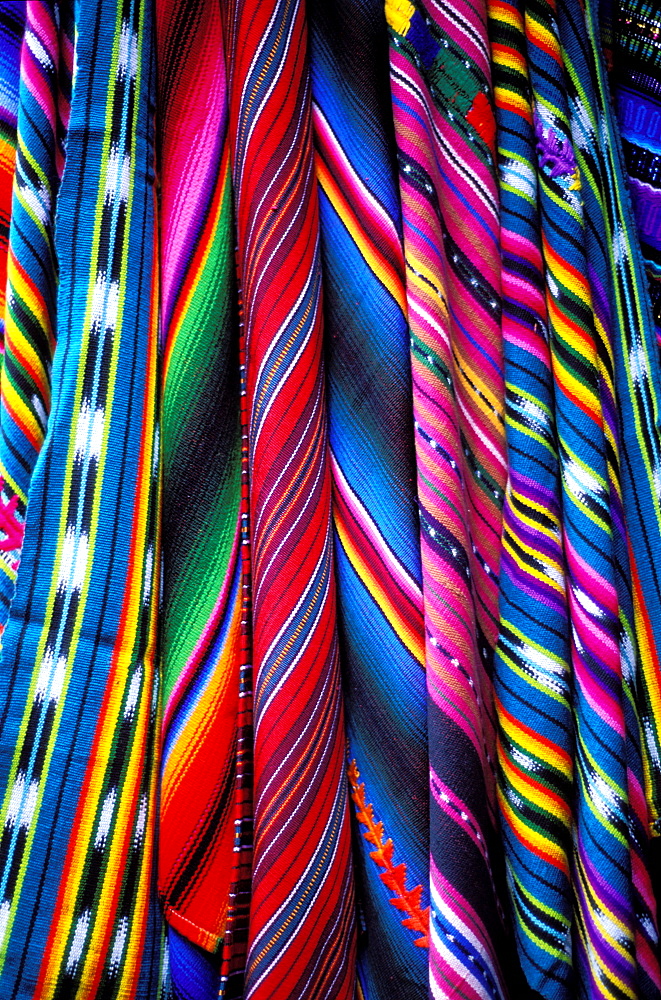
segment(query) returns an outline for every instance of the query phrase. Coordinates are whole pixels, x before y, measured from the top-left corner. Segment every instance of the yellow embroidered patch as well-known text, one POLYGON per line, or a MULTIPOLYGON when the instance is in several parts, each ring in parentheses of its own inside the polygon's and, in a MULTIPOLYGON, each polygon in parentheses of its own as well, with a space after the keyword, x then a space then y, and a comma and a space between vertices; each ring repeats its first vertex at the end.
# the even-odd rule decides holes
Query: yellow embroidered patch
POLYGON ((411 18, 415 12, 415 7, 407 0, 386 0, 385 5, 385 14, 387 22, 394 32, 405 37, 410 27, 411 18))
POLYGON ((570 177, 569 190, 581 190, 581 182, 579 170, 578 165, 570 177))

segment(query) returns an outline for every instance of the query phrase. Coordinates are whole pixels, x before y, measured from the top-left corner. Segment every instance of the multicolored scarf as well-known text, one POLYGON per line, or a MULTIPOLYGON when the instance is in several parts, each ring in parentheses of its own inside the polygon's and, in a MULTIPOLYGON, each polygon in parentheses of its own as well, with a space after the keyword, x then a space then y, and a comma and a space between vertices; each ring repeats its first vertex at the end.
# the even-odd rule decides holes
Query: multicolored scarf
POLYGON ((161 965, 161 925, 153 889, 156 817, 159 690, 156 658, 159 551, 157 416, 158 274, 155 251, 156 224, 153 105, 147 100, 155 78, 149 3, 138 0, 83 0, 74 7, 28 0, 22 52, 16 177, 11 229, 5 362, 2 374, 3 466, 21 470, 20 501, 30 488, 24 542, 11 612, 3 636, 0 756, 3 794, 0 847, 0 994, 9 997, 153 996, 157 992, 161 965), (11 409, 22 361, 21 406, 11 409), (76 72, 70 110, 68 104, 73 66, 76 72), (62 172, 63 130, 66 125, 66 158, 62 172), (31 312, 20 310, 20 294, 31 312))

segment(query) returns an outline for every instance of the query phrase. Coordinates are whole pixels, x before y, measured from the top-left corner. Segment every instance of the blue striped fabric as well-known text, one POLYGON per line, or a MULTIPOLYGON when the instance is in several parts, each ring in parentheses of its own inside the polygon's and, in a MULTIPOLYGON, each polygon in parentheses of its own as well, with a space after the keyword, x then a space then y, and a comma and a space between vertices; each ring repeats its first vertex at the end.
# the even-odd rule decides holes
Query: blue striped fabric
MULTIPOLYGON (((53 393, 47 433, 32 478, 24 548, 10 620, 3 638, 0 757, 0 783, 5 790, 0 823, 0 996, 7 998, 86 996, 155 998, 161 971, 161 926, 153 892, 157 687, 155 628, 158 563, 156 507, 159 467, 155 406, 157 337, 153 141, 154 66, 148 3, 138 0, 80 0, 69 37, 76 40, 76 83, 67 136, 67 158, 59 194, 56 220, 48 216, 58 266, 56 350, 52 372, 53 393)), ((28 27, 44 45, 52 38, 51 60, 57 58, 58 31, 54 4, 28 3, 28 27)), ((35 240, 47 287, 55 291, 54 260, 35 221, 23 238, 35 240)), ((21 96, 25 119, 38 101, 39 76, 21 96)))
POLYGON ((414 915, 387 883, 362 801, 393 843, 393 864, 404 864, 408 888, 423 887, 419 908, 427 907, 428 844, 427 731, 420 561, 415 497, 408 324, 404 299, 404 266, 388 80, 386 23, 381 0, 353 0, 336 6, 314 0, 311 11, 311 54, 316 154, 325 290, 325 334, 328 347, 329 423, 335 498, 334 512, 341 657, 345 669, 348 747, 354 811, 354 841, 360 920, 358 978, 366 998, 389 1000, 394 982, 405 1000, 427 997, 427 950, 415 945, 422 932, 404 922, 414 915), (412 602, 397 588, 393 563, 415 596, 412 602))

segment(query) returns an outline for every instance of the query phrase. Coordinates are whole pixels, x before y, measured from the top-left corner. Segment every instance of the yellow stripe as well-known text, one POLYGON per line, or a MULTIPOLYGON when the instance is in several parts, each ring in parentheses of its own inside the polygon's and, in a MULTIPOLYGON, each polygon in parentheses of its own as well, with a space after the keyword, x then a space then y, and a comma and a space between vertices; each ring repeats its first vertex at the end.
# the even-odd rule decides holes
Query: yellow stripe
POLYGON ((423 637, 409 630, 408 624, 402 617, 373 574, 367 561, 353 542, 340 518, 336 518, 335 524, 339 535, 342 546, 350 561, 355 571, 379 607, 383 615, 402 643, 423 667, 425 663, 425 654, 423 637))
MULTIPOLYGON (((559 542, 561 535, 560 526, 557 518, 552 516, 551 512, 541 504, 536 502, 524 494, 520 493, 509 485, 509 493, 510 497, 518 500, 516 514, 517 520, 529 526, 538 534, 542 534, 555 542, 559 542), (525 514, 524 509, 532 509, 540 515, 539 519, 525 514), (544 520, 553 520, 553 527, 547 527, 544 520)), ((550 559, 545 553, 543 561, 557 567, 564 574, 563 564, 550 559)))
MULTIPOLYGON (((87 957, 77 993, 77 1000, 84 1000, 89 994, 88 987, 95 977, 107 927, 106 913, 114 909, 122 888, 120 859, 126 848, 130 852, 139 794, 148 744, 156 642, 153 597, 149 638, 142 661, 144 676, 137 721, 128 765, 122 785, 121 799, 117 807, 111 842, 106 854, 104 878, 86 953, 87 957)), ((149 511, 152 500, 151 486, 156 418, 156 359, 158 282, 155 274, 153 278, 147 369, 144 392, 145 406, 139 467, 142 471, 142 480, 136 483, 136 500, 133 522, 138 527, 135 531, 123 610, 124 615, 122 633, 117 638, 115 665, 118 672, 129 684, 135 665, 136 643, 144 602, 146 554, 150 521, 149 511)), ((110 719, 104 730, 112 735, 117 731, 118 717, 110 719)), ((122 274, 126 275, 128 260, 128 240, 123 247, 122 274)), ((152 579, 159 560, 155 551, 152 566, 152 579)), ((137 65, 141 65, 142 31, 139 31, 140 48, 137 65)), ((88 852, 92 847, 91 837, 87 844, 88 852)), ((134 934, 137 920, 131 921, 134 934)), ((118 330, 121 321, 122 309, 118 318, 118 330)), ((114 362, 113 383, 116 370, 116 358, 114 362)), ((128 940, 124 946, 124 955, 129 945, 128 940)))
POLYGON ((317 175, 322 189, 332 205, 367 265, 376 276, 395 301, 405 315, 407 307, 403 282, 397 278, 390 267, 384 267, 383 262, 370 242, 365 236, 357 220, 355 215, 342 195, 341 191, 332 179, 325 165, 321 159, 317 157, 317 175))
MULTIPOLYGON (((150 821, 156 810, 156 804, 158 773, 156 763, 158 756, 154 749, 152 759, 152 770, 144 844, 142 852, 142 861, 136 898, 129 934, 124 947, 125 960, 120 982, 119 996, 131 997, 137 981, 140 962, 143 956, 148 910, 151 897, 152 867, 155 850, 154 844, 156 824, 150 821)), ((157 715, 156 733, 160 733, 161 725, 160 710, 157 715)), ((155 635, 156 618, 154 613, 152 633, 155 635)), ((154 587, 158 584, 155 576, 154 587)))
MULTIPOLYGON (((515 70, 523 76, 526 76, 526 66, 521 54, 511 49, 507 49, 500 46, 494 46, 493 55, 493 60, 495 64, 515 70)), ((502 93, 509 95, 513 92, 504 88, 500 88, 502 93)))
POLYGON ((554 35, 542 24, 533 19, 529 14, 526 14, 525 22, 527 38, 532 39, 534 44, 555 55, 559 55, 560 51, 558 42, 554 35))
MULTIPOLYGON (((492 387, 480 377, 479 369, 465 365, 460 357, 453 351, 458 370, 467 381, 466 389, 470 393, 473 407, 477 409, 486 417, 486 421, 492 424, 497 418, 503 414, 503 399, 494 393, 492 387)), ((500 421, 497 426, 500 431, 500 421)))
POLYGON ((563 595, 566 587, 545 572, 534 568, 531 564, 520 559, 518 550, 522 549, 532 557, 535 561, 552 566, 562 575, 563 569, 560 563, 550 561, 546 555, 540 556, 539 551, 524 543, 520 537, 516 537, 517 544, 516 549, 508 542, 507 535, 503 535, 502 544, 504 549, 510 555, 525 575, 533 578, 563 595))
MULTIPOLYGON (((147 926, 148 909, 151 901, 152 865, 155 854, 154 848, 156 824, 149 819, 155 814, 157 804, 158 770, 162 707, 158 698, 152 746, 151 777, 148 814, 146 818, 145 835, 139 884, 129 936, 125 946, 125 964, 122 972, 120 994, 130 996, 138 975, 138 964, 142 956, 147 926)), ((146 649, 145 663, 153 663, 154 667, 158 640, 158 602, 156 598, 160 578, 161 526, 160 517, 155 517, 154 557, 152 565, 151 591, 152 597, 148 641, 146 649)), ((150 344, 154 348, 152 355, 155 374, 157 366, 156 351, 158 328, 158 308, 160 300, 160 292, 157 269, 152 312, 154 323, 150 344)), ((159 475, 157 494, 155 501, 157 511, 161 510, 162 479, 159 475)), ((154 683, 158 683, 153 669, 150 673, 150 694, 154 683)), ((149 398, 156 400, 156 393, 152 391, 149 398)), ((153 410, 152 419, 157 419, 153 410)), ((154 435, 149 435, 150 442, 154 435)))
MULTIPOLYGON (((565 871, 568 867, 567 856, 563 850, 553 841, 543 836, 533 828, 522 821, 521 817, 513 810, 505 795, 501 799, 501 807, 511 826, 516 833, 529 842, 533 851, 537 850, 552 857, 557 863, 559 868, 565 871)), ((513 786, 520 784, 513 775, 508 775, 508 779, 513 786)), ((533 801, 527 790, 522 793, 527 800, 533 801)), ((509 771, 509 767, 501 760, 505 770, 509 771)))
MULTIPOLYGON (((56 982, 64 961, 64 953, 71 930, 75 904, 84 873, 84 861, 95 823, 112 733, 106 728, 106 735, 100 744, 95 761, 90 798, 95 807, 86 809, 80 835, 76 839, 65 899, 65 910, 52 947, 48 954, 45 977, 47 985, 56 982)), ((99 180, 90 274, 95 277, 88 289, 87 304, 83 330, 88 336, 81 349, 81 358, 89 341, 89 331, 91 327, 91 313, 97 275, 102 208, 105 198, 105 177, 109 160, 110 132, 114 102, 111 96, 106 106, 106 124, 101 162, 105 166, 99 180)), ((67 671, 49 744, 48 759, 51 757, 63 710, 89 589, 91 561, 89 557, 70 646, 67 671)), ((106 461, 120 337, 114 339, 108 390, 108 406, 105 416, 103 440, 98 469, 98 482, 102 482, 106 461)), ((67 505, 62 506, 59 535, 46 617, 46 623, 51 620, 61 561, 62 545, 67 523, 67 505)), ((70 497, 76 432, 75 418, 70 436, 63 496, 70 497)), ((101 491, 96 489, 89 536, 89 551, 92 552, 97 531, 101 491)), ((115 27, 111 72, 112 80, 117 63, 122 11, 118 6, 115 27)), ((124 684, 112 687, 109 710, 115 718, 119 712, 124 693, 124 684)), ((79 367, 73 410, 74 416, 80 413, 83 383, 83 365, 79 367)), ((117 330, 121 330, 121 319, 124 308, 126 270, 122 270, 122 290, 118 307, 117 330)), ((49 628, 46 624, 39 645, 37 664, 42 660, 49 628)), ((126 215, 130 218, 132 188, 126 215)))
POLYGON ((10 252, 7 258, 7 280, 11 288, 28 307, 33 316, 37 321, 42 329, 50 333, 51 326, 50 317, 44 304, 32 286, 22 273, 15 260, 14 254, 10 252))
MULTIPOLYGON (((597 896, 598 902, 596 907, 590 907, 590 912, 598 926, 605 941, 631 966, 633 950, 633 938, 630 928, 620 920, 606 904, 604 899, 596 893, 594 884, 586 874, 579 855, 577 858, 577 866, 584 885, 589 886, 589 892, 597 896)), ((622 979, 615 974, 612 963, 605 964, 596 950, 592 948, 591 940, 586 937, 580 907, 576 909, 579 916, 578 927, 586 949, 598 964, 601 973, 595 973, 595 978, 607 992, 604 996, 617 1000, 623 995, 634 1000, 638 991, 632 991, 622 979)))
POLYGON ((527 730, 523 730, 517 725, 516 720, 508 716, 502 711, 498 712, 499 724, 509 740, 523 748, 525 753, 531 753, 538 759, 549 765, 569 779, 572 773, 572 762, 557 749, 535 738, 535 735, 527 730))
POLYGON ((500 87, 495 87, 494 90, 496 104, 499 105, 513 106, 520 110, 521 115, 527 118, 531 115, 529 100, 513 91, 500 87))
POLYGON ((43 441, 44 433, 31 408, 25 404, 23 397, 19 393, 3 370, 2 385, 3 402, 6 408, 12 415, 20 428, 28 427, 39 444, 43 441))
MULTIPOLYGON (((417 290, 416 298, 423 301, 431 299, 432 305, 427 308, 433 318, 438 310, 442 316, 447 321, 448 313, 447 301, 442 294, 438 284, 439 278, 421 259, 412 257, 407 263, 408 283, 417 290)), ((407 247, 407 256, 413 248, 407 247)))

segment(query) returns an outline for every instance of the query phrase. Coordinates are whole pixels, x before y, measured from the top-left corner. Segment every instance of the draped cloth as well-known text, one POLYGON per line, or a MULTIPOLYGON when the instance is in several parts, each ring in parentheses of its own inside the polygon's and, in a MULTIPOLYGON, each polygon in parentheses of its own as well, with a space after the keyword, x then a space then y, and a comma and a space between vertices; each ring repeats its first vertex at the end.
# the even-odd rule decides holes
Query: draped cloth
POLYGON ((500 578, 500 626, 495 675, 499 731, 499 788, 501 819, 517 944, 528 982, 542 995, 561 997, 572 995, 567 984, 572 975, 570 859, 574 737, 571 704, 570 641, 562 524, 563 511, 555 407, 554 373, 550 349, 539 214, 533 113, 529 98, 524 13, 518 2, 489 4, 500 167, 503 328, 508 452, 508 481, 504 507, 500 578))
POLYGON ((431 996, 506 997, 508 993, 502 969, 503 926, 497 904, 498 856, 491 858, 495 842, 495 721, 491 672, 498 627, 498 562, 506 463, 504 438, 497 193, 494 162, 495 124, 491 104, 485 9, 480 4, 388 3, 385 10, 391 31, 390 68, 404 228, 407 303, 410 329, 426 644, 430 801, 430 888, 431 904, 429 979, 431 996))
POLYGON ((298 0, 275 0, 255 6, 243 0, 229 0, 225 7, 230 71, 229 115, 237 229, 237 267, 244 324, 249 471, 254 687, 254 846, 246 997, 291 1000, 298 997, 351 998, 355 988, 355 910, 336 623, 336 599, 331 537, 331 480, 328 460, 318 208, 312 141, 311 99, 304 4, 298 0))
POLYGON ((16 151, 16 137, 21 43, 24 31, 25 11, 25 1, 13 2, 5 0, 0 6, 0 59, 2 63, 1 77, 3 82, 2 95, 0 99, 0 329, 4 338, 6 297, 7 258, 13 182, 16 151))
POLYGON ((171 946, 178 956, 171 973, 176 990, 189 990, 194 968, 205 962, 196 947, 208 954, 210 981, 227 996, 239 989, 247 942, 246 880, 250 862, 250 789, 245 776, 250 764, 250 676, 246 510, 242 500, 242 434, 240 414, 239 338, 236 321, 231 183, 227 120, 227 79, 220 7, 186 2, 157 3, 158 97, 160 110, 160 170, 161 300, 164 600, 162 633, 163 701, 160 819, 159 888, 168 927, 182 938, 171 946), (194 949, 187 957, 187 941, 194 949))
POLYGON ((54 265, 54 222, 57 194, 63 166, 63 133, 67 126, 72 66, 71 26, 58 30, 58 5, 30 4, 26 6, 20 53, 20 74, 15 167, 9 158, 7 182, 12 193, 9 244, 2 252, 5 290, 3 379, 0 394, 0 426, 3 432, 0 466, 4 495, 2 504, 5 535, 2 545, 0 584, 0 629, 5 627, 19 563, 28 492, 32 470, 43 442, 50 403, 50 367, 55 344, 56 272, 54 265))
POLYGON ((154 71, 150 5, 137 0, 83 1, 74 5, 28 2, 21 60, 17 168, 10 238, 10 270, 15 265, 16 322, 8 323, 2 376, 4 468, 13 459, 30 489, 25 535, 10 616, 3 635, 0 764, 3 794, 0 847, 0 993, 7 997, 155 996, 161 969, 161 925, 153 889, 158 730, 156 619, 159 554, 158 484, 159 468, 156 438, 158 279, 155 256, 154 125, 149 99, 154 71), (24 394, 18 401, 12 389, 22 360, 29 375, 17 381, 24 394), (68 109, 73 41, 76 45, 74 93, 68 109), (62 163, 61 129, 66 125, 66 161, 62 163), (16 363, 8 361, 12 337, 16 338, 16 363), (33 310, 31 316, 19 308, 21 300, 33 310))
POLYGON ((631 233, 613 139, 612 110, 604 97, 602 57, 595 32, 595 12, 569 4, 493 5, 502 136, 503 242, 509 289, 506 348, 512 453, 502 583, 502 627, 498 666, 502 814, 506 822, 506 850, 518 940, 528 981, 543 997, 600 996, 620 987, 630 996, 657 996, 659 987, 656 908, 648 874, 649 825, 654 819, 654 777, 648 767, 657 757, 653 702, 658 671, 655 647, 655 584, 646 567, 645 535, 657 536, 656 491, 648 478, 655 466, 657 357, 651 350, 649 312, 640 307, 640 272, 627 233, 631 233), (520 101, 516 80, 528 72, 533 101, 520 101), (541 299, 540 248, 543 256, 546 310, 541 299), (539 212, 538 226, 530 203, 537 187, 539 212), (540 479, 550 500, 537 491, 540 479))
POLYGON ((611 50, 611 72, 613 89, 615 93, 626 167, 629 177, 629 187, 651 294, 657 337, 661 343, 661 36, 661 10, 658 4, 632 0, 617 5, 603 31, 607 35, 611 50))
POLYGON ((653 839, 661 832, 661 372, 656 325, 659 9, 645 0, 339 0, 31 0, 0 5, 0 306, 4 346, 0 384, 0 996, 9 1000, 540 1000, 660 1000, 661 989, 653 839))
POLYGON ((355 821, 354 833, 360 919, 358 976, 364 996, 388 998, 396 981, 401 997, 427 997, 428 892, 426 887, 428 808, 424 634, 410 391, 410 360, 395 152, 389 93, 386 25, 381 4, 369 0, 333 10, 321 0, 312 7, 311 42, 314 132, 319 190, 329 394, 329 425, 340 637, 346 697, 349 777, 355 821))

